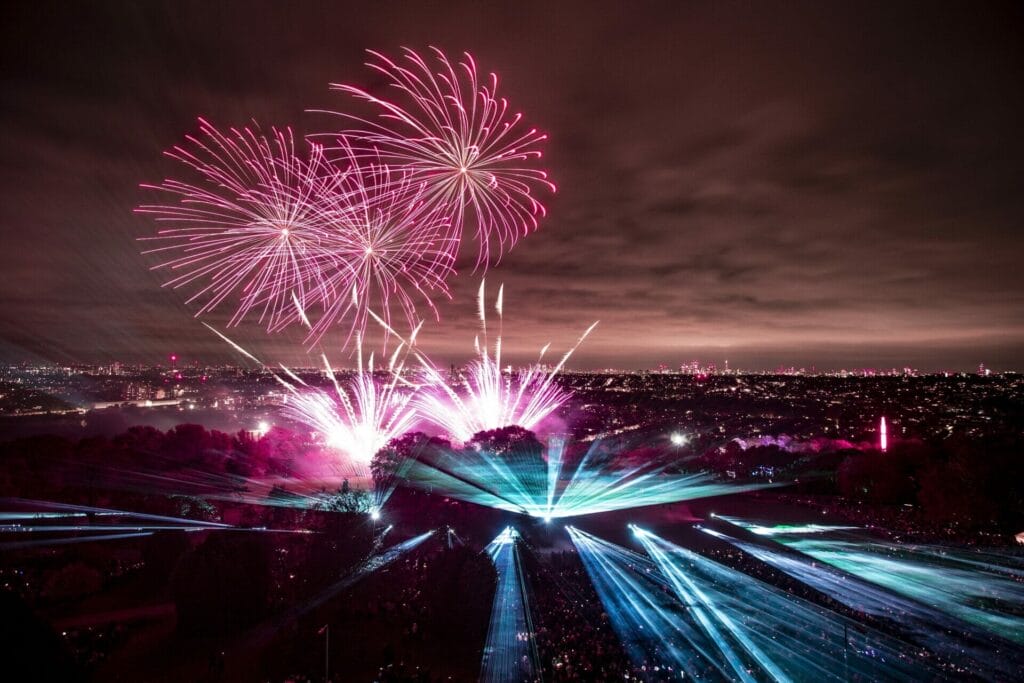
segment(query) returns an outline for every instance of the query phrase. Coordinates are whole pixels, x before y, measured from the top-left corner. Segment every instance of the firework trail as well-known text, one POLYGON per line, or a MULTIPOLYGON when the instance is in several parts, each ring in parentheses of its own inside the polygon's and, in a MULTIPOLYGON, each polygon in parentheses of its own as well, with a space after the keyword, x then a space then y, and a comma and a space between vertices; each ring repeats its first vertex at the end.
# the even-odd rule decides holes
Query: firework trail
POLYGON ((196 290, 186 302, 201 303, 196 316, 210 312, 232 297, 239 299, 229 324, 236 325, 251 313, 271 331, 294 321, 293 295, 304 301, 309 295, 326 296, 320 274, 328 264, 336 264, 337 258, 327 247, 327 234, 322 221, 318 195, 323 191, 323 176, 331 175, 320 145, 311 144, 307 159, 299 157, 291 129, 271 129, 269 137, 258 128, 232 128, 225 134, 201 118, 199 136, 187 136, 188 146, 176 146, 165 154, 191 168, 200 180, 195 184, 169 179, 158 185, 142 185, 147 189, 163 192, 177 199, 177 203, 141 205, 135 211, 153 216, 161 227, 156 236, 141 239, 156 245, 145 251, 169 257, 154 268, 170 270, 175 274, 164 286, 196 290))
MULTIPOLYGON (((599 323, 592 323, 553 368, 549 369, 542 363, 550 344, 542 348, 536 362, 520 372, 502 372, 502 338, 500 329, 503 316, 503 285, 499 290, 495 305, 499 320, 499 331, 492 354, 488 345, 485 286, 482 280, 478 294, 478 305, 483 337, 474 339, 477 358, 468 365, 463 390, 447 381, 441 371, 422 352, 413 351, 420 362, 425 379, 424 389, 417 394, 415 404, 422 417, 441 428, 453 438, 466 442, 477 432, 515 425, 531 430, 567 401, 571 394, 556 383, 555 379, 571 356, 599 323)), ((383 321, 377 318, 385 328, 395 334, 383 321)))
POLYGON ((452 247, 457 251, 467 211, 475 217, 476 238, 479 243, 477 266, 485 266, 492 257, 496 260, 521 237, 536 229, 546 210, 533 194, 540 189, 556 190, 545 171, 538 167, 542 153, 539 148, 548 136, 522 124, 522 114, 511 112, 508 101, 497 95, 498 80, 495 73, 481 79, 472 56, 464 52, 462 60, 453 64, 439 49, 431 48, 434 66, 413 50, 405 49, 399 62, 373 50, 367 66, 379 73, 398 93, 394 100, 380 98, 356 85, 332 84, 332 88, 352 95, 376 106, 379 112, 376 120, 339 112, 328 112, 353 121, 356 129, 344 133, 358 139, 357 152, 379 157, 390 166, 410 171, 415 181, 425 182, 427 204, 452 214, 452 247))

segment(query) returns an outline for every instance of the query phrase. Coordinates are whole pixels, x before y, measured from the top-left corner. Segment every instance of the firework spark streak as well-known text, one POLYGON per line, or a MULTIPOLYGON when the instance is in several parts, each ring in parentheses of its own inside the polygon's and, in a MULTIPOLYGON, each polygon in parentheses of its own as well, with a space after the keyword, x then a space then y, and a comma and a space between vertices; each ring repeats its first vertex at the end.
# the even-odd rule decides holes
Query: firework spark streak
POLYGON ((431 295, 449 296, 446 281, 455 271, 450 216, 428 206, 425 182, 413 182, 408 172, 391 170, 378 159, 355 153, 344 136, 336 139, 337 164, 325 160, 321 145, 311 144, 307 160, 299 157, 291 130, 273 129, 269 138, 255 128, 231 129, 227 135, 200 119, 200 137, 189 136, 190 148, 176 147, 167 154, 190 167, 202 179, 198 185, 172 180, 147 188, 172 194, 179 203, 141 205, 136 212, 151 215, 163 226, 155 237, 142 238, 157 245, 145 252, 170 256, 156 266, 177 272, 166 286, 197 289, 187 303, 201 302, 196 315, 207 314, 230 299, 239 299, 228 325, 236 325, 251 313, 272 332, 298 322, 309 328, 308 342, 316 343, 337 323, 348 323, 346 342, 364 332, 371 303, 390 321, 392 307, 400 308, 411 328, 419 318, 415 304, 421 298, 437 317, 431 295), (316 310, 322 312, 312 323, 305 312, 316 310))
MULTIPOLYGON (((452 386, 443 376, 441 371, 423 355, 417 352, 426 376, 428 388, 417 397, 417 407, 424 418, 441 428, 454 438, 465 442, 478 432, 514 425, 532 430, 570 398, 571 394, 556 383, 555 379, 571 356, 598 324, 594 322, 565 354, 553 369, 547 369, 542 363, 549 346, 543 347, 536 362, 518 373, 504 372, 501 365, 502 339, 499 332, 492 354, 488 349, 485 286, 482 280, 478 295, 479 314, 484 339, 476 338, 475 345, 478 357, 468 365, 463 392, 452 386)), ((501 322, 503 315, 503 288, 499 288, 495 309, 501 322)))
POLYGON ((372 120, 338 112, 329 112, 353 121, 357 129, 344 133, 358 137, 361 154, 380 155, 388 165, 412 171, 415 180, 427 183, 429 204, 454 212, 453 235, 461 239, 467 211, 474 215, 479 251, 477 265, 485 265, 492 256, 497 259, 521 237, 536 229, 546 210, 533 194, 538 189, 556 190, 545 171, 538 167, 546 135, 522 125, 522 115, 511 111, 508 101, 497 95, 498 81, 495 73, 481 79, 473 57, 465 52, 462 60, 454 64, 439 49, 431 48, 434 64, 410 49, 404 49, 404 60, 394 60, 373 50, 367 66, 380 74, 397 93, 396 100, 383 99, 356 85, 332 84, 332 88, 368 102, 378 108, 378 118, 372 120))
MULTIPOLYGON (((415 390, 400 384, 404 363, 401 346, 391 354, 385 373, 376 371, 373 353, 364 366, 361 339, 357 337, 356 346, 358 365, 356 373, 345 383, 340 382, 326 355, 322 355, 324 375, 331 381, 333 393, 310 387, 287 368, 282 368, 287 379, 278 374, 215 329, 207 325, 215 334, 248 357, 263 365, 288 392, 288 399, 281 412, 282 416, 308 426, 322 438, 326 445, 345 454, 354 472, 365 476, 372 456, 389 441, 409 430, 415 422, 416 412, 411 403, 415 390)), ((416 327, 412 336, 413 341, 418 331, 416 327)))
POLYGON ((256 128, 231 129, 226 134, 200 118, 200 136, 188 136, 189 147, 177 146, 165 154, 191 168, 202 180, 198 185, 169 179, 158 185, 142 185, 178 198, 177 204, 144 204, 135 211, 153 216, 162 227, 156 236, 142 239, 157 244, 145 252, 172 256, 155 268, 168 268, 176 274, 165 286, 196 289, 187 302, 201 302, 197 316, 211 311, 236 294, 239 300, 230 324, 237 324, 252 312, 269 330, 285 325, 293 318, 292 295, 304 300, 315 291, 324 296, 318 276, 325 265, 337 259, 327 248, 317 197, 322 191, 322 177, 330 175, 320 145, 311 145, 307 160, 299 157, 291 129, 272 129, 269 137, 256 128))
POLYGON ((309 340, 318 341, 336 323, 348 321, 349 337, 364 334, 371 305, 390 323, 392 305, 401 310, 410 329, 419 322, 415 301, 421 298, 435 317, 439 317, 431 298, 433 291, 450 298, 445 280, 454 273, 454 252, 458 250, 448 235, 451 217, 427 205, 423 183, 413 183, 408 173, 391 170, 378 158, 358 157, 346 138, 339 138, 337 142, 344 156, 336 164, 340 169, 328 180, 320 193, 319 220, 326 228, 323 244, 333 258, 323 262, 319 276, 324 286, 314 289, 298 306, 302 320, 310 329, 309 340), (305 314, 313 306, 323 310, 317 322, 310 324, 305 314))

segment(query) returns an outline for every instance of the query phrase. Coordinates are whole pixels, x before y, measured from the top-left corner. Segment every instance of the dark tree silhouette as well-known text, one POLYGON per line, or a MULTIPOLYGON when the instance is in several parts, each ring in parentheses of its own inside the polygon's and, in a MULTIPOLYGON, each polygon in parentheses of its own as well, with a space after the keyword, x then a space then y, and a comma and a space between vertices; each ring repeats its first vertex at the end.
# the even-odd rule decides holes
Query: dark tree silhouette
POLYGON ((199 547, 183 556, 172 577, 172 594, 177 609, 178 629, 184 633, 228 633, 246 626, 262 615, 268 602, 271 586, 271 563, 267 537, 258 533, 236 532, 213 532, 199 547))

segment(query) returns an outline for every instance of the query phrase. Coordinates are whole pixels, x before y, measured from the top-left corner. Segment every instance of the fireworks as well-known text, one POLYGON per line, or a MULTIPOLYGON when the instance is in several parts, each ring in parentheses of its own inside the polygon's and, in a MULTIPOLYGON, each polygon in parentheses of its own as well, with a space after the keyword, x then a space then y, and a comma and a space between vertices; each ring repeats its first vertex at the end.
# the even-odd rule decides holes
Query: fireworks
MULTIPOLYGON (((466 442, 477 432, 515 425, 532 430, 571 397, 571 393, 553 381, 574 352, 598 324, 593 322, 552 370, 542 364, 548 345, 542 349, 536 362, 518 373, 505 372, 501 367, 502 339, 499 332, 492 354, 488 348, 485 291, 485 282, 481 282, 478 295, 479 316, 484 336, 474 341, 478 357, 467 367, 464 394, 451 386, 436 367, 421 356, 431 390, 424 391, 416 401, 424 418, 440 427, 453 437, 466 442)), ((503 288, 500 288, 495 307, 500 322, 503 316, 503 288)))
POLYGON ((546 210, 533 195, 540 188, 555 189, 538 165, 545 135, 521 125, 521 114, 511 114, 507 101, 497 96, 497 76, 480 79, 471 55, 454 64, 436 49, 437 73, 416 53, 407 49, 403 66, 374 51, 372 66, 401 92, 400 103, 381 100, 353 85, 332 86, 380 107, 380 118, 371 120, 338 113, 356 124, 355 130, 319 135, 330 139, 329 160, 322 145, 311 143, 303 154, 290 128, 261 131, 258 126, 221 131, 200 118, 200 132, 166 154, 189 168, 194 181, 169 180, 143 187, 170 195, 177 202, 144 204, 136 211, 153 216, 161 227, 147 252, 167 257, 154 267, 173 271, 165 286, 192 290, 186 303, 198 303, 197 317, 225 305, 234 306, 229 326, 253 316, 271 332, 302 322, 310 331, 306 342, 317 343, 336 323, 348 327, 345 343, 364 332, 371 304, 390 322, 392 307, 400 310, 410 328, 420 320, 416 306, 421 300, 438 317, 431 297, 448 295, 447 278, 453 274, 467 212, 473 213, 480 250, 478 265, 500 255, 536 226, 546 210), (305 313, 320 312, 312 320, 305 313))
POLYGON ((338 259, 328 248, 318 200, 324 175, 330 175, 320 145, 311 145, 307 160, 298 156, 292 130, 272 129, 269 137, 256 128, 231 129, 226 135, 200 118, 200 136, 188 136, 189 147, 177 146, 166 154, 191 168, 202 180, 196 184, 173 180, 143 187, 168 193, 179 200, 177 204, 145 204, 136 211, 153 216, 162 227, 156 236, 143 239, 157 244, 146 252, 174 256, 156 266, 177 273, 165 286, 196 288, 187 303, 201 302, 197 315, 210 312, 231 297, 239 299, 230 324, 237 324, 252 312, 271 331, 294 319, 293 297, 303 300, 315 293, 325 295, 319 275, 325 267, 338 259))
POLYGON ((447 232, 452 219, 424 202, 424 185, 412 183, 408 173, 394 171, 376 159, 357 156, 344 137, 337 141, 345 157, 334 165, 340 169, 325 181, 321 196, 320 221, 326 227, 324 245, 333 256, 320 273, 323 286, 312 292, 301 305, 308 312, 311 307, 322 307, 322 315, 310 325, 310 338, 318 340, 335 324, 347 322, 350 336, 364 333, 370 306, 375 307, 386 321, 390 322, 392 305, 397 305, 411 330, 419 321, 415 302, 420 298, 438 318, 431 296, 431 291, 449 297, 446 280, 454 271, 453 252, 447 232))
MULTIPOLYGON (((372 456, 392 439, 407 432, 415 422, 417 414, 411 402, 416 387, 408 387, 401 378, 404 365, 403 344, 392 353, 383 372, 376 371, 373 353, 364 365, 361 338, 356 338, 357 371, 343 385, 326 356, 322 355, 325 376, 331 381, 333 393, 311 387, 293 372, 282 366, 284 377, 271 370, 273 377, 288 391, 288 399, 281 412, 282 416, 307 426, 321 438, 327 446, 347 456, 348 463, 357 474, 366 475, 372 456)), ((256 357, 211 327, 212 331, 243 355, 263 365, 256 357)), ((411 337, 415 341, 416 328, 411 337)))
POLYGON ((538 167, 542 153, 539 148, 548 136, 522 124, 522 114, 512 112, 507 101, 497 95, 498 79, 493 73, 481 79, 471 54, 464 53, 462 61, 453 64, 439 49, 432 48, 435 66, 415 52, 406 48, 403 61, 395 61, 380 53, 370 51, 373 60, 366 64, 383 76, 397 92, 397 99, 382 99, 355 85, 332 84, 333 88, 374 104, 380 113, 374 120, 340 112, 332 112, 355 122, 355 129, 344 134, 357 137, 360 153, 380 156, 389 165, 411 171, 415 180, 426 183, 428 204, 452 213, 453 245, 457 251, 467 211, 475 217, 476 237, 479 243, 478 267, 512 247, 519 238, 536 229, 546 210, 533 194, 537 190, 556 191, 546 172, 538 167))
POLYGON ((332 369, 325 359, 325 372, 334 384, 334 394, 315 389, 296 389, 282 411, 282 416, 308 426, 322 437, 327 446, 345 453, 356 467, 367 467, 373 455, 393 438, 400 436, 411 428, 416 418, 415 410, 410 406, 411 393, 398 391, 398 372, 383 381, 377 378, 371 354, 368 369, 360 368, 345 386, 338 382, 332 369))
POLYGON ((454 272, 449 233, 450 218, 425 206, 424 186, 411 183, 408 172, 394 171, 367 157, 358 159, 343 137, 336 141, 345 158, 334 164, 325 160, 320 145, 311 145, 308 160, 299 159, 291 131, 274 130, 270 138, 248 127, 225 134, 201 120, 203 138, 189 137, 194 150, 177 147, 168 154, 191 167, 204 179, 200 185, 168 180, 159 186, 143 186, 177 195, 179 204, 141 206, 137 211, 155 216, 158 222, 169 225, 149 240, 161 243, 146 253, 174 253, 174 257, 156 266, 181 272, 166 284, 173 287, 197 287, 189 302, 202 301, 197 315, 208 313, 234 295, 239 301, 229 324, 237 324, 251 312, 272 332, 299 321, 309 326, 309 342, 318 342, 335 323, 348 322, 348 340, 365 331, 369 306, 376 305, 388 321, 396 303, 411 328, 418 320, 415 298, 422 298, 432 311, 431 291, 448 297, 446 278, 454 272), (305 312, 316 310, 322 313, 311 322, 305 312))

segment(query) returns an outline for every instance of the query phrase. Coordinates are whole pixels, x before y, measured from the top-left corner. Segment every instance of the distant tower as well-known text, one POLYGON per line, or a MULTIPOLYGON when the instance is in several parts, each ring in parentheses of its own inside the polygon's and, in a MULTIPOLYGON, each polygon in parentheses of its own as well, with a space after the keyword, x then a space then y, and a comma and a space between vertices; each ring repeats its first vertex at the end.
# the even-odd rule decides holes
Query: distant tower
POLYGON ((879 442, 880 450, 883 452, 887 451, 888 442, 887 433, 887 427, 886 418, 883 416, 880 421, 880 431, 879 429, 880 437, 879 442))

